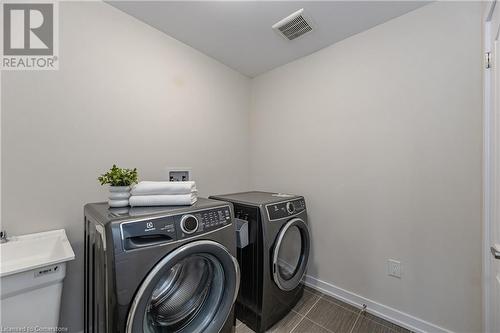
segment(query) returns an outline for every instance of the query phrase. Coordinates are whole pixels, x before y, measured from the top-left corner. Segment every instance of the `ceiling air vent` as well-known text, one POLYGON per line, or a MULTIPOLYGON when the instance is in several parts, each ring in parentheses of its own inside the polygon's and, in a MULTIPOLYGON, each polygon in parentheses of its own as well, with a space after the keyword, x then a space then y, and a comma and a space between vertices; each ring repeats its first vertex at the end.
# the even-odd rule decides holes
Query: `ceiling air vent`
POLYGON ((300 9, 272 26, 272 28, 278 32, 282 36, 289 40, 293 40, 300 36, 312 31, 311 25, 304 16, 304 9, 300 9))

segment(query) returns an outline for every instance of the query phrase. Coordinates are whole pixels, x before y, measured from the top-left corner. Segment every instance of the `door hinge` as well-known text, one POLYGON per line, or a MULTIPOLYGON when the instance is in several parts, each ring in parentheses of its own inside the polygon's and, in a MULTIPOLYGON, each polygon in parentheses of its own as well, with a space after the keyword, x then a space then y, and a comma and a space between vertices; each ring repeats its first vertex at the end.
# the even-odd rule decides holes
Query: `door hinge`
POLYGON ((491 67, 491 52, 486 52, 485 55, 485 67, 486 69, 490 69, 491 67))
POLYGON ((490 249, 492 254, 495 259, 500 259, 500 250, 499 252, 495 246, 491 246, 491 248, 490 249))

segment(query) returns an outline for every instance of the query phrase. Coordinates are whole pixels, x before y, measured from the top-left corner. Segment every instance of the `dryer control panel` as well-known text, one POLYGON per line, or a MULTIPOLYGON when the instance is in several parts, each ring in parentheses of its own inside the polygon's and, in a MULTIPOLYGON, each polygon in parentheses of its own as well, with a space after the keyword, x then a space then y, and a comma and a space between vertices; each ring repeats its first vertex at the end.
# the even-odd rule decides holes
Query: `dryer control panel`
POLYGON ((266 205, 266 209, 268 214, 269 220, 276 220, 286 218, 298 214, 306 209, 305 202, 306 201, 302 198, 293 200, 266 205))
POLYGON ((220 207, 161 217, 121 223, 120 227, 123 246, 125 250, 132 250, 188 238, 197 236, 220 228, 230 224, 232 220, 229 206, 222 206, 220 207))

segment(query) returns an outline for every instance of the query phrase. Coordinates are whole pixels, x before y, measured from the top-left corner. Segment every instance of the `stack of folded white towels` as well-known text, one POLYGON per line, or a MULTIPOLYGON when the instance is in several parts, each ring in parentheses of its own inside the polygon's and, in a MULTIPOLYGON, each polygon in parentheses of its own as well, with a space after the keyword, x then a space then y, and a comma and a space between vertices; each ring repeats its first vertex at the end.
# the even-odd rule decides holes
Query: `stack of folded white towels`
POLYGON ((192 205, 197 201, 197 191, 195 181, 172 182, 168 181, 141 181, 132 188, 129 200, 129 205, 133 207, 136 206, 169 206, 192 205))

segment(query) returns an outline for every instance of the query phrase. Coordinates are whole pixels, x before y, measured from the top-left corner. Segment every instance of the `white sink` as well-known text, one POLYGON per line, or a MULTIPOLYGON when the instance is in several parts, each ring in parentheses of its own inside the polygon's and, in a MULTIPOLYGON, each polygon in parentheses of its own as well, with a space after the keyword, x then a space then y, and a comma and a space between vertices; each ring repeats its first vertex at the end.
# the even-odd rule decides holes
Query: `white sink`
POLYGON ((75 255, 63 229, 8 238, 8 242, 0 244, 0 296, 0 306, 2 313, 0 320, 0 327, 6 328, 26 327, 30 333, 37 327, 47 327, 56 333, 59 318, 60 302, 64 279, 66 272, 66 262, 74 259, 75 255))
POLYGON ((64 229, 45 232, 10 237, 8 242, 0 244, 0 277, 2 277, 21 272, 53 264, 74 260, 75 256, 67 237, 64 229))

